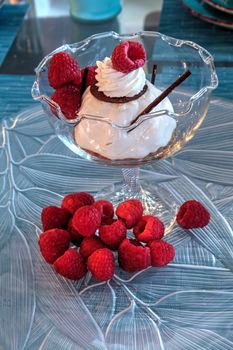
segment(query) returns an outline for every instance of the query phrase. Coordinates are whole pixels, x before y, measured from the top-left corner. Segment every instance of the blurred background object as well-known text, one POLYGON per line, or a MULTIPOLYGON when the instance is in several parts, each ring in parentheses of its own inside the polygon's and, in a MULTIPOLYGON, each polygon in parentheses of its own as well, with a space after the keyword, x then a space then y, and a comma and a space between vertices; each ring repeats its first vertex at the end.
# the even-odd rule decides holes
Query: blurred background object
POLYGON ((28 2, 25 0, 8 0, 8 3, 14 5, 20 4, 24 4, 28 2))
MULTIPOLYGON (((162 0, 122 0, 124 1, 116 0, 69 0, 31 0, 26 2, 30 5, 27 15, 7 56, 4 62, 0 68, 0 73, 5 74, 34 74, 34 69, 43 57, 56 48, 66 43, 72 43, 77 42, 89 36, 100 32, 113 31, 121 33, 125 33, 136 32, 142 30, 150 30, 154 31, 158 28, 161 9, 162 7, 162 0), (84 11, 84 3, 87 7, 91 4, 98 5, 99 10, 90 9, 99 19, 99 21, 91 21, 87 19, 80 21, 79 15, 79 11, 84 11), (107 18, 100 20, 100 9, 105 3, 105 11, 110 3, 115 5, 108 8, 112 11, 107 14, 112 18, 107 18), (72 11, 72 16, 69 12, 72 11)), ((14 3, 22 4, 25 1, 14 0, 14 3)))
POLYGON ((73 17, 80 21, 85 22, 90 22, 88 23, 104 21, 114 18, 121 12, 121 0, 103 0, 99 1, 93 0, 69 0, 70 4, 70 12, 73 17))
POLYGON ((216 9, 216 3, 209 0, 208 0, 208 4, 206 1, 198 0, 182 0, 183 5, 185 9, 191 13, 193 15, 205 21, 228 29, 233 29, 233 0, 230 8, 230 3, 226 3, 228 7, 228 8, 227 12, 225 7, 221 6, 216 9))

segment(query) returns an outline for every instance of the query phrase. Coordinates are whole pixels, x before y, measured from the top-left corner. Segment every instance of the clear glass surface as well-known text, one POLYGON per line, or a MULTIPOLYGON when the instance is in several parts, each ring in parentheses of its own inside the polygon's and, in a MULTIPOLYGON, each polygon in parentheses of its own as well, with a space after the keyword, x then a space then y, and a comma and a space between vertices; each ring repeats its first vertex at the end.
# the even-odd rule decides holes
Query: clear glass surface
MULTIPOLYGON (((150 185, 143 181, 139 182, 139 166, 168 157, 182 148, 193 136, 201 124, 207 112, 211 93, 217 87, 218 81, 212 57, 206 50, 194 43, 171 38, 156 32, 141 32, 136 34, 120 35, 112 32, 98 34, 76 44, 62 46, 44 58, 36 69, 36 79, 32 88, 32 95, 35 100, 40 101, 56 134, 70 150, 81 157, 107 166, 122 167, 124 183, 114 184, 100 194, 113 202, 116 207, 119 202, 129 198, 137 198, 141 200, 146 213, 154 214, 162 218, 168 227, 168 232, 173 227, 177 210, 174 199, 171 193, 164 193, 160 188, 159 183, 172 180, 165 177, 157 176, 157 184, 150 185), (102 60, 107 56, 111 56, 114 47, 120 42, 126 40, 140 41, 145 47, 147 58, 144 69, 148 80, 150 81, 153 65, 157 63, 157 71, 155 83, 157 88, 163 91, 185 71, 189 69, 192 73, 190 77, 174 90, 169 96, 174 111, 161 109, 159 103, 157 110, 141 116, 135 123, 123 126, 102 115, 78 115, 74 120, 67 120, 59 107, 50 97, 53 90, 48 83, 48 68, 50 60, 55 52, 68 52, 77 60, 81 67, 89 65, 95 65, 97 60, 102 60), (89 145, 96 145, 91 151, 81 148, 74 138, 74 128, 81 127, 81 123, 85 122, 84 129, 95 130, 96 135, 109 135, 110 147, 117 147, 117 143, 112 145, 112 139, 132 140, 132 146, 140 140, 140 147, 144 147, 151 137, 148 132, 152 126, 151 122, 156 118, 163 118, 167 116, 176 120, 176 127, 168 143, 145 156, 140 158, 135 157, 133 153, 131 158, 115 159, 110 159, 98 153, 102 140, 98 141, 90 136, 89 145), (56 111, 57 118, 52 111, 56 111), (149 136, 145 137, 146 132, 149 136)), ((127 108, 127 103, 122 107, 127 108)), ((129 142, 128 147, 132 147, 129 142)))
MULTIPOLYGON (((64 45, 45 57, 36 69, 36 79, 32 89, 33 98, 40 101, 52 124, 56 133, 71 150, 82 157, 106 165, 126 167, 137 166, 159 159, 165 158, 181 149, 185 143, 191 139, 202 122, 207 112, 211 92, 217 87, 218 82, 212 57, 207 51, 196 44, 189 41, 184 41, 171 38, 156 32, 142 32, 130 35, 120 35, 113 32, 108 32, 95 35, 81 42, 71 45, 64 45), (68 52, 77 60, 80 66, 95 65, 97 60, 103 60, 106 56, 110 57, 114 47, 120 42, 126 40, 140 41, 144 45, 147 55, 145 73, 150 81, 153 64, 157 63, 156 87, 163 91, 187 69, 191 71, 192 75, 169 95, 174 111, 160 110, 158 104, 158 110, 142 116, 132 125, 123 126, 113 122, 104 116, 86 115, 80 115, 74 120, 67 120, 57 104, 50 99, 53 90, 49 84, 47 76, 50 59, 55 52, 68 52), (142 158, 120 159, 107 159, 95 152, 82 149, 75 141, 73 135, 74 127, 84 119, 88 120, 88 126, 94 124, 100 134, 104 132, 104 128, 108 123, 108 133, 112 134, 116 128, 119 138, 127 133, 133 138, 135 134, 135 141, 143 137, 144 129, 140 127, 146 122, 150 127, 150 119, 168 115, 176 120, 177 126, 171 140, 166 146, 162 147, 142 158), (58 118, 54 117, 50 107, 55 108, 58 118)), ((96 140, 89 140, 91 144, 96 140)))
POLYGON ((177 205, 192 197, 203 202, 211 213, 211 224, 203 229, 186 231, 176 226, 165 239, 175 244, 176 256, 174 262, 163 269, 150 268, 137 274, 129 274, 117 268, 113 281, 100 284, 89 275, 77 283, 70 282, 57 275, 51 267, 43 261, 38 248, 38 235, 41 231, 40 214, 43 207, 49 204, 59 205, 64 194, 74 191, 89 191, 94 195, 101 192, 102 188, 120 180, 121 176, 120 169, 102 166, 78 157, 65 146, 56 135, 41 107, 32 108, 12 118, 3 121, 0 131, 0 273, 0 343, 4 350, 20 349, 33 350, 63 349, 82 350, 146 350, 232 350, 233 346, 233 272, 233 236, 232 203, 233 169, 232 104, 217 100, 210 103, 208 115, 195 137, 175 156, 166 161, 156 162, 142 168, 140 177, 152 185, 157 183, 157 175, 173 178, 172 182, 159 183, 160 188, 171 192, 177 205))

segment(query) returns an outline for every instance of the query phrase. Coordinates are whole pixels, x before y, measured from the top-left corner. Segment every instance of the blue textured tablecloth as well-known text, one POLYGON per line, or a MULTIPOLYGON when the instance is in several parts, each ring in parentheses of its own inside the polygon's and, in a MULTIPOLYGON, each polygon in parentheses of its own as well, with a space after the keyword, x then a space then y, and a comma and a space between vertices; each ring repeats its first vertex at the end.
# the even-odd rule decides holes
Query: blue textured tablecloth
POLYGON ((29 6, 28 4, 23 4, 25 5, 4 5, 0 10, 0 65, 3 63, 4 59, 14 40, 25 15, 29 6))
POLYGON ((32 99, 31 94, 31 87, 35 76, 10 75, 0 75, 0 120, 11 116, 15 114, 21 110, 28 107, 32 104, 35 103, 32 99))
POLYGON ((214 25, 205 22, 193 16, 184 9, 180 0, 164 0, 160 21, 159 31, 167 35, 173 36, 173 37, 187 40, 191 40, 206 48, 214 57, 216 67, 219 80, 219 87, 213 94, 219 97, 233 99, 233 91, 232 87, 233 79, 233 31, 218 27, 214 25))

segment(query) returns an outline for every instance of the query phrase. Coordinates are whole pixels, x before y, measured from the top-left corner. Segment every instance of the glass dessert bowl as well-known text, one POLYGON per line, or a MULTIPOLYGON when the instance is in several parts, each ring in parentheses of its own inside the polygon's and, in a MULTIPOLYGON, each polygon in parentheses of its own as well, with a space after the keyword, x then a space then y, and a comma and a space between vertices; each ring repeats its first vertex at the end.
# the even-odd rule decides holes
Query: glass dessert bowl
MULTIPOLYGON (((141 200, 146 212, 152 213, 161 217, 167 225, 167 232, 173 226, 177 207, 171 193, 159 185, 164 181, 171 181, 173 179, 150 175, 139 180, 139 167, 167 157, 179 151, 194 135, 207 113, 211 92, 219 85, 212 57, 206 50, 193 42, 175 39, 156 32, 142 32, 134 34, 122 35, 112 32, 108 32, 95 35, 75 44, 62 46, 44 58, 36 69, 36 79, 32 88, 32 95, 34 99, 40 101, 57 135, 66 146, 78 156, 105 166, 122 167, 124 182, 103 190, 100 196, 111 200, 116 205, 125 199, 132 198, 137 198, 141 200), (50 86, 48 76, 49 65, 54 54, 59 52, 68 53, 83 68, 89 66, 97 66, 96 70, 95 83, 87 88, 82 96, 80 110, 69 120, 63 110, 56 102, 51 99, 54 89, 50 86), (121 63, 125 56, 135 63, 135 67, 126 67, 121 63), (142 60, 141 46, 145 49, 146 57, 142 60), (138 49, 133 53, 134 46, 138 49)), ((83 90, 82 83, 79 88, 83 90)))

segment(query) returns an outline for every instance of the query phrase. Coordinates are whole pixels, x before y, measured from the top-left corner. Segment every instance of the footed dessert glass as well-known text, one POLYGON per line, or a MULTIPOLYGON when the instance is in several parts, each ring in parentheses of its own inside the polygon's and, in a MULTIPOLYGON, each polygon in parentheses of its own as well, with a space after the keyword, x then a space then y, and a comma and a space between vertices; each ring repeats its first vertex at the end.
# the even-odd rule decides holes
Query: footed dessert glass
MULTIPOLYGON (((40 101, 57 135, 67 147, 79 156, 88 160, 97 162, 107 166, 121 167, 124 179, 123 183, 114 183, 108 188, 103 189, 100 196, 110 200, 116 205, 123 200, 130 198, 137 198, 141 200, 144 206, 145 212, 157 215, 165 222, 167 233, 171 230, 174 224, 177 208, 172 192, 165 189, 162 185, 164 181, 172 181, 173 177, 151 172, 149 163, 163 159, 177 152, 192 138, 204 119, 207 113, 211 92, 219 85, 212 57, 205 49, 192 42, 172 38, 157 32, 141 32, 134 34, 120 35, 111 31, 91 36, 85 40, 75 44, 62 46, 45 57, 36 69, 36 79, 32 88, 32 95, 34 99, 40 101), (189 69, 192 75, 168 95, 173 107, 174 111, 157 108, 156 112, 152 112, 143 115, 132 125, 118 125, 104 116, 86 115, 81 115, 72 120, 67 120, 59 107, 50 97, 53 91, 48 82, 48 68, 51 57, 57 52, 67 52, 78 62, 81 68, 88 66, 95 65, 97 60, 103 60, 106 56, 110 57, 114 47, 122 41, 132 40, 141 42, 146 49, 147 59, 144 68, 147 80, 151 80, 153 65, 157 64, 157 71, 154 85, 162 92, 183 73, 189 69), (125 159, 108 159, 100 154, 83 149, 76 143, 74 136, 74 128, 84 119, 98 126, 99 122, 109 125, 109 132, 115 130, 132 138, 143 147, 145 140, 142 125, 154 118, 160 118, 168 115, 176 121, 176 129, 167 145, 161 147, 141 158, 134 157, 125 159), (141 165, 146 165, 142 170, 139 178, 139 169, 141 165)), ((91 144, 96 140, 90 140, 91 144)))

